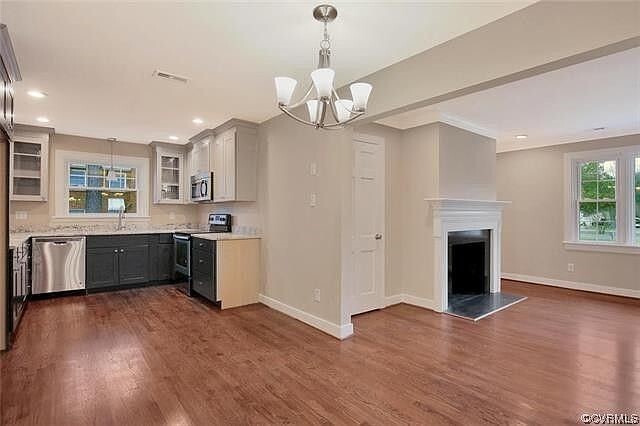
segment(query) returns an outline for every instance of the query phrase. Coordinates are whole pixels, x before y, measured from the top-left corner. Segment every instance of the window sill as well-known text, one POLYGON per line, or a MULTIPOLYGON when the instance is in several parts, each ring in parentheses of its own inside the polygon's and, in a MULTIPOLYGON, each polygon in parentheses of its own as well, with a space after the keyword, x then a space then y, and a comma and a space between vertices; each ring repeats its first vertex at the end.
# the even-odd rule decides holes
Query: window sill
MULTIPOLYGON (((89 223, 110 223, 115 222, 119 219, 117 213, 112 215, 81 216, 55 216, 51 218, 51 223, 54 224, 82 223, 82 224, 89 223)), ((125 215, 124 219, 125 223, 146 223, 150 222, 151 218, 150 216, 131 216, 125 215)))
POLYGON ((575 251, 600 252, 626 254, 640 254, 640 246, 636 245, 615 243, 595 242, 571 241, 564 241, 563 243, 566 250, 575 251))

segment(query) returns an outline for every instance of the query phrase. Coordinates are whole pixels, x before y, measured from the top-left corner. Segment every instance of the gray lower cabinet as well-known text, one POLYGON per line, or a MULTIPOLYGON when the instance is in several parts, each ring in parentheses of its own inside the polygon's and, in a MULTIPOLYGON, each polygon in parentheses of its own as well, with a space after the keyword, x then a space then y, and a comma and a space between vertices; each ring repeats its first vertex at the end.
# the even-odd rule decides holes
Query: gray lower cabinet
POLYGON ((173 279, 173 247, 171 234, 131 235, 124 237, 120 235, 108 236, 87 236, 86 283, 87 290, 108 288, 113 287, 138 285, 158 281, 169 281, 173 279))
POLYGON ((87 289, 91 289, 117 286, 119 283, 118 262, 119 258, 118 253, 119 249, 110 248, 88 248, 86 255, 86 285, 87 289))
POLYGON ((149 244, 144 245, 130 246, 120 249, 118 258, 119 278, 119 284, 124 285, 139 284, 151 281, 149 273, 150 266, 149 261, 149 244))
POLYGON ((216 245, 215 241, 193 238, 192 263, 192 290, 213 302, 217 302, 216 279, 216 245))

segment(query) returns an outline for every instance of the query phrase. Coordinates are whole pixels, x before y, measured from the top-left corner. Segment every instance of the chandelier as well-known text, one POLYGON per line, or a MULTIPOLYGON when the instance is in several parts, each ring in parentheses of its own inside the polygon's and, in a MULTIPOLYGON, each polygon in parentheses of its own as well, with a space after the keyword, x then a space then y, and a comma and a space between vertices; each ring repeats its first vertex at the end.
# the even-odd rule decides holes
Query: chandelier
POLYGON ((324 37, 320 44, 318 67, 310 74, 311 82, 301 100, 292 104, 291 99, 297 83, 295 79, 288 77, 276 77, 275 82, 278 107, 288 116, 301 123, 312 126, 318 129, 339 129, 365 113, 368 99, 372 89, 371 84, 359 82, 350 85, 352 100, 340 98, 333 85, 335 72, 330 65, 331 45, 327 27, 337 16, 337 9, 330 5, 319 5, 313 9, 313 15, 316 20, 322 22, 324 26, 324 37), (304 119, 294 114, 292 110, 306 103, 309 119, 304 119), (329 111, 334 121, 326 121, 329 111), (315 87, 315 98, 310 97, 315 87))

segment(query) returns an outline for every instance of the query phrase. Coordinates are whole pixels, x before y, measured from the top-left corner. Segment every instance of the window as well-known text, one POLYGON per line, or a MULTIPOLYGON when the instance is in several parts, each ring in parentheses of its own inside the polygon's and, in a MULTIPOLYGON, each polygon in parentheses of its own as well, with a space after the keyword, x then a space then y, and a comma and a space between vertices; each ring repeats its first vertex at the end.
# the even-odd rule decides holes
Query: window
POLYGON ((588 161, 580 164, 580 188, 578 204, 579 218, 579 239, 585 241, 616 241, 616 171, 617 167, 615 159, 607 161, 588 161))
POLYGON ((585 152, 570 153, 565 156, 565 173, 568 180, 567 201, 567 211, 565 223, 565 244, 571 249, 599 250, 640 253, 640 146, 585 152))
POLYGON ((76 163, 69 163, 67 184, 68 188, 68 200, 67 211, 69 215, 104 214, 117 213, 122 209, 127 213, 137 213, 138 207, 137 169, 133 167, 113 167, 114 179, 107 178, 112 166, 98 164, 76 163))
POLYGON ((636 244, 640 244, 640 156, 635 158, 634 189, 635 187, 635 215, 634 222, 635 236, 635 240, 636 244))

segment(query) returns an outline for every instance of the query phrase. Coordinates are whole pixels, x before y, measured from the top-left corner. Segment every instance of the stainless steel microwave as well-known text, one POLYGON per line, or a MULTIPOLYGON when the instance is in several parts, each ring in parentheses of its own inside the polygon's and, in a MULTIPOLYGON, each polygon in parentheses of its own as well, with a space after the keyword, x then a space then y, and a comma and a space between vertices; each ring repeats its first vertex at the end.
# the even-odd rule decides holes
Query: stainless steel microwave
POLYGON ((213 200, 213 188, 214 176, 212 172, 210 173, 205 173, 191 176, 191 201, 209 201, 213 200))

